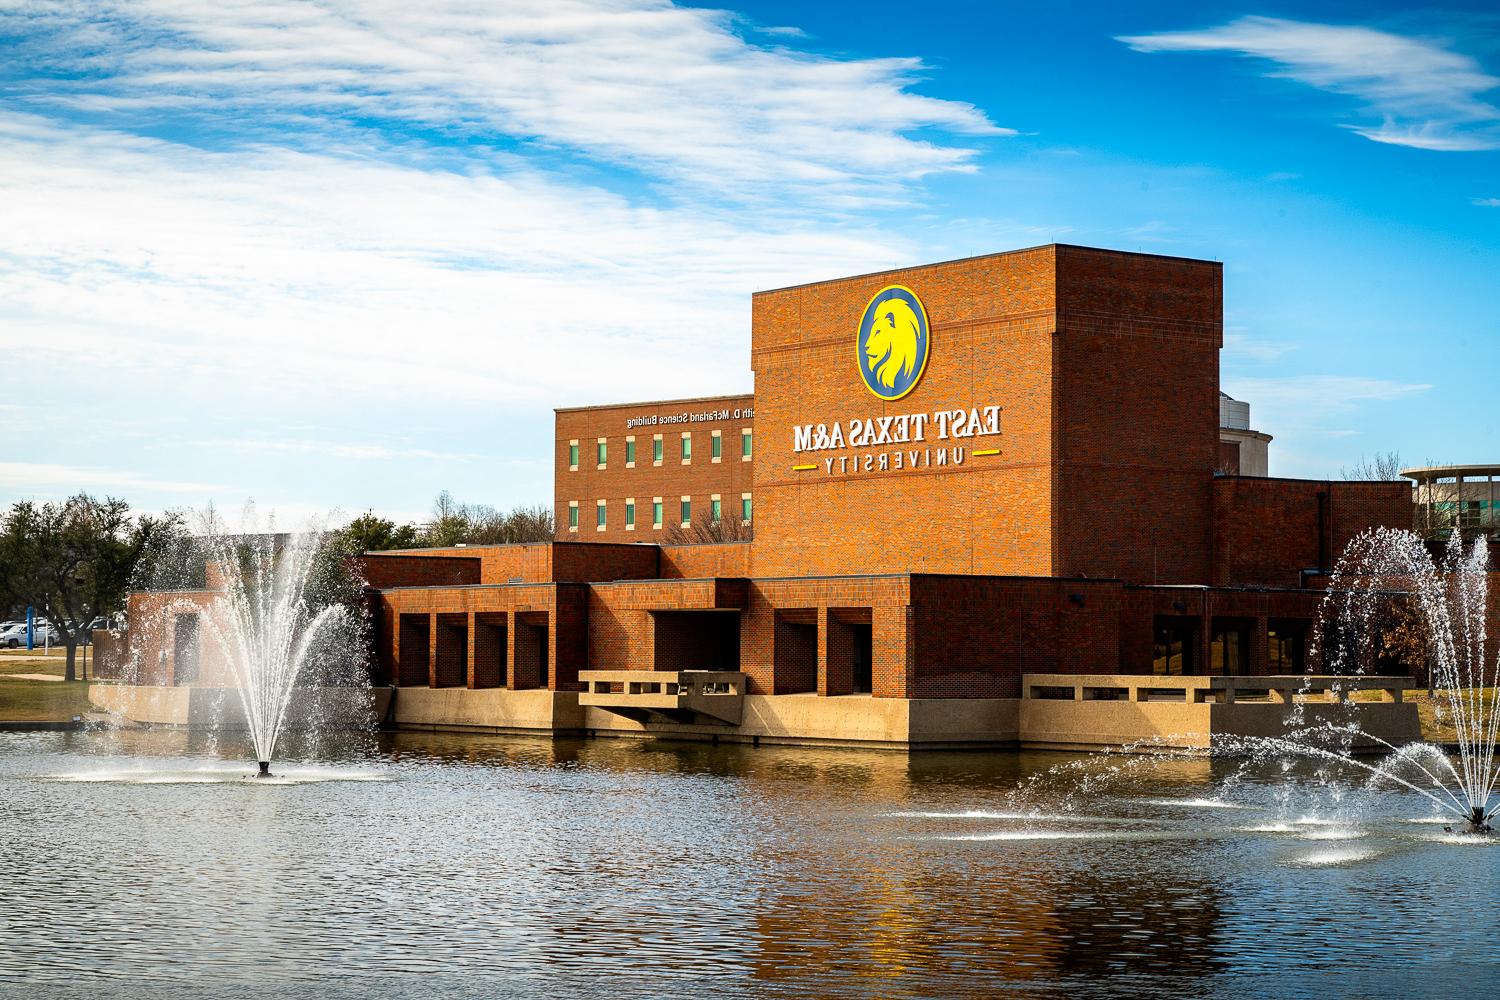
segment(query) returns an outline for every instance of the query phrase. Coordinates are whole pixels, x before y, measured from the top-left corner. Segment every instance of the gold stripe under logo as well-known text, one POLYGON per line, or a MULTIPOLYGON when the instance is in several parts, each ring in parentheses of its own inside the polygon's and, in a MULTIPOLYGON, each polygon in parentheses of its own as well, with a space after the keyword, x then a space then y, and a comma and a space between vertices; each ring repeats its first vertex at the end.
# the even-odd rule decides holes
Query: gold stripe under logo
POLYGON ((972 454, 977 457, 984 456, 991 456, 1000 454, 1000 449, 996 448, 997 449, 989 449, 975 450, 972 454))
POLYGON ((805 465, 795 465, 792 467, 792 471, 804 471, 815 470, 818 466, 815 464, 809 464, 805 465))

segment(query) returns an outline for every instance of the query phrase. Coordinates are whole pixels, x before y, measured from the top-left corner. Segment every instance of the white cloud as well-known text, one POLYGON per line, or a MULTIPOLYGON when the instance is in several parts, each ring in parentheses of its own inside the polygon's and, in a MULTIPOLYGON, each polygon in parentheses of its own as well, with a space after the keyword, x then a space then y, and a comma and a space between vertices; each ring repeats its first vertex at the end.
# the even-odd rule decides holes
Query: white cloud
POLYGON ((0 263, 0 346, 94 366, 124 379, 170 380, 169 392, 232 399, 245 394, 346 393, 365 398, 396 394, 543 405, 713 392, 741 375, 749 293, 758 288, 895 265, 911 257, 911 248, 862 231, 707 209, 641 207, 613 194, 515 165, 507 174, 446 171, 358 158, 270 149, 229 154, 0 113, 0 263))
POLYGON ((909 89, 925 68, 917 57, 841 59, 746 42, 731 13, 678 7, 664 0, 508 0, 480 5, 464 0, 219 0, 213 4, 162 0, 97 0, 68 4, 16 1, 0 6, 0 34, 26 38, 13 55, 39 75, 18 90, 31 100, 126 119, 166 111, 183 123, 206 120, 245 130, 247 115, 268 142, 312 131, 347 136, 351 121, 397 125, 489 144, 515 139, 574 150, 671 180, 742 195, 773 195, 786 187, 856 200, 891 197, 904 182, 936 172, 971 170, 976 150, 935 140, 934 132, 983 136, 1008 135, 971 104, 922 96, 909 89))
POLYGON ((1500 79, 1490 74, 1472 57, 1453 51, 1440 41, 1409 37, 1368 27, 1312 23, 1249 15, 1216 28, 1118 37, 1140 52, 1231 52, 1276 63, 1269 76, 1295 80, 1327 91, 1357 98, 1381 123, 1349 126, 1353 131, 1374 141, 1431 150, 1462 151, 1500 148, 1500 110, 1482 96, 1500 85, 1500 79))
POLYGON ((262 453, 312 456, 359 461, 421 460, 449 462, 478 460, 483 456, 473 453, 448 452, 419 448, 392 447, 371 442, 337 442, 290 438, 271 440, 234 438, 197 441, 195 445, 208 448, 225 448, 262 453))
POLYGON ((1227 377, 1223 379, 1224 390, 1235 398, 1251 403, 1254 422, 1275 434, 1275 426, 1290 426, 1329 430, 1327 423, 1337 417, 1340 421, 1360 406, 1371 403, 1395 403, 1432 389, 1433 385, 1357 376, 1325 375, 1301 375, 1284 377, 1227 377))
POLYGON ((220 484, 162 479, 116 469, 74 466, 44 463, 0 462, 0 488, 19 495, 59 496, 81 492, 118 494, 122 491, 204 495, 227 488, 220 484))
POLYGON ((1485 198, 1477 198, 1472 201, 1474 205, 1480 207, 1500 207, 1500 198, 1494 197, 1489 197, 1485 198))
POLYGON ((745 390, 751 291, 922 260, 921 231, 879 232, 862 211, 917 196, 920 177, 974 167, 970 139, 1005 134, 972 105, 914 94, 920 60, 834 58, 794 50, 798 35, 778 30, 753 44, 754 28, 732 15, 648 0, 399 3, 394 0, 131 0, 0 0, 0 34, 7 42, 7 97, 0 128, 0 351, 32 357, 56 379, 45 395, 16 397, 51 421, 49 435, 22 436, 0 481, 0 497, 83 490, 126 492, 145 507, 256 495, 306 513, 323 497, 412 506, 410 479, 395 470, 454 460, 470 485, 547 496, 551 470, 502 456, 545 451, 504 431, 554 406, 745 390), (353 441, 349 413, 374 422, 410 420, 440 437, 449 413, 464 421, 465 443, 353 441), (348 462, 324 481, 270 482, 281 462, 236 462, 257 456, 318 456, 393 463, 348 462), (76 444, 86 408, 128 417, 135 438, 122 445, 121 417, 110 416, 113 451, 76 444), (139 471, 41 464, 62 446, 139 471))
POLYGON ((1252 336, 1238 331, 1226 330, 1224 336, 1224 348, 1227 361, 1243 359, 1259 363, 1267 363, 1276 361, 1287 354, 1298 349, 1298 344, 1281 341, 1274 341, 1252 336))

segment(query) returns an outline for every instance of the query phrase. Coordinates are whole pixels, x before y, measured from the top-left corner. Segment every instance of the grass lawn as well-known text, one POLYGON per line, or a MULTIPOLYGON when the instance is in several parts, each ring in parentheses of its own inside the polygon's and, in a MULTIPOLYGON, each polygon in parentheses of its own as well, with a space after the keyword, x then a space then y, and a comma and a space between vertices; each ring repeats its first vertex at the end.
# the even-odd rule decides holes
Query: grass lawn
POLYGON ((55 649, 48 655, 43 655, 40 650, 30 652, 23 650, 0 650, 0 721, 65 721, 92 709, 87 699, 87 684, 81 680, 73 682, 28 680, 16 679, 16 674, 45 674, 61 678, 65 671, 66 655, 63 649, 55 649))
MULTIPOLYGON (((1457 736, 1451 716, 1447 691, 1438 690, 1434 697, 1430 697, 1424 688, 1404 692, 1403 699, 1417 705, 1424 739, 1435 742, 1456 742, 1457 736)), ((1482 711, 1486 713, 1493 710, 1496 696, 1496 688, 1487 688, 1480 691, 1482 711)))

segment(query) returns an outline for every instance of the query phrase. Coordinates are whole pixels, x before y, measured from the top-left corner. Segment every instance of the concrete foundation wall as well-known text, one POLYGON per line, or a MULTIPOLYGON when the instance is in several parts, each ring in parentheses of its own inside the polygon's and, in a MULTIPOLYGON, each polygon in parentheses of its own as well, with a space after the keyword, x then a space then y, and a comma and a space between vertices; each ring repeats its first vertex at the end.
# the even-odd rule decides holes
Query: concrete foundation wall
MULTIPOLYGON (((245 715, 237 691, 219 687, 162 686, 115 684, 90 684, 89 699, 92 703, 130 723, 155 726, 245 728, 245 715)), ((367 690, 351 688, 301 688, 294 692, 288 707, 285 725, 288 729, 305 728, 313 723, 362 728, 384 717, 389 699, 388 689, 367 690)))

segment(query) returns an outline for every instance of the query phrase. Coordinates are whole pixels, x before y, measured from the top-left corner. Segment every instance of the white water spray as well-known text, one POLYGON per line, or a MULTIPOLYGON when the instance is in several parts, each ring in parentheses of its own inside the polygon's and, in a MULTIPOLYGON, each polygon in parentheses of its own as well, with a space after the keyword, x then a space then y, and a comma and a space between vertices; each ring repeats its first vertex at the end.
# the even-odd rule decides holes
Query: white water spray
POLYGON ((1324 618, 1332 626, 1324 646, 1325 665, 1334 673, 1361 673, 1379 635, 1378 618, 1404 596, 1416 613, 1426 647, 1432 687, 1441 691, 1456 734, 1457 761, 1445 755, 1430 755, 1431 768, 1415 753, 1398 754, 1398 759, 1412 765, 1452 800, 1452 806, 1475 828, 1485 828, 1500 807, 1491 803, 1498 779, 1495 755, 1500 719, 1494 690, 1500 679, 1500 657, 1491 658, 1487 648, 1488 550, 1482 535, 1466 549, 1460 536, 1454 531, 1440 560, 1433 559, 1421 537, 1409 531, 1376 527, 1353 539, 1335 569, 1324 605, 1324 618))
POLYGON ((205 607, 202 619, 207 635, 222 657, 243 710, 262 776, 266 776, 299 678, 318 644, 347 623, 350 610, 338 602, 316 607, 309 592, 323 536, 315 530, 286 534, 265 533, 233 535, 222 532, 210 513, 206 519, 205 547, 209 562, 218 567, 222 578, 220 593, 205 607))

